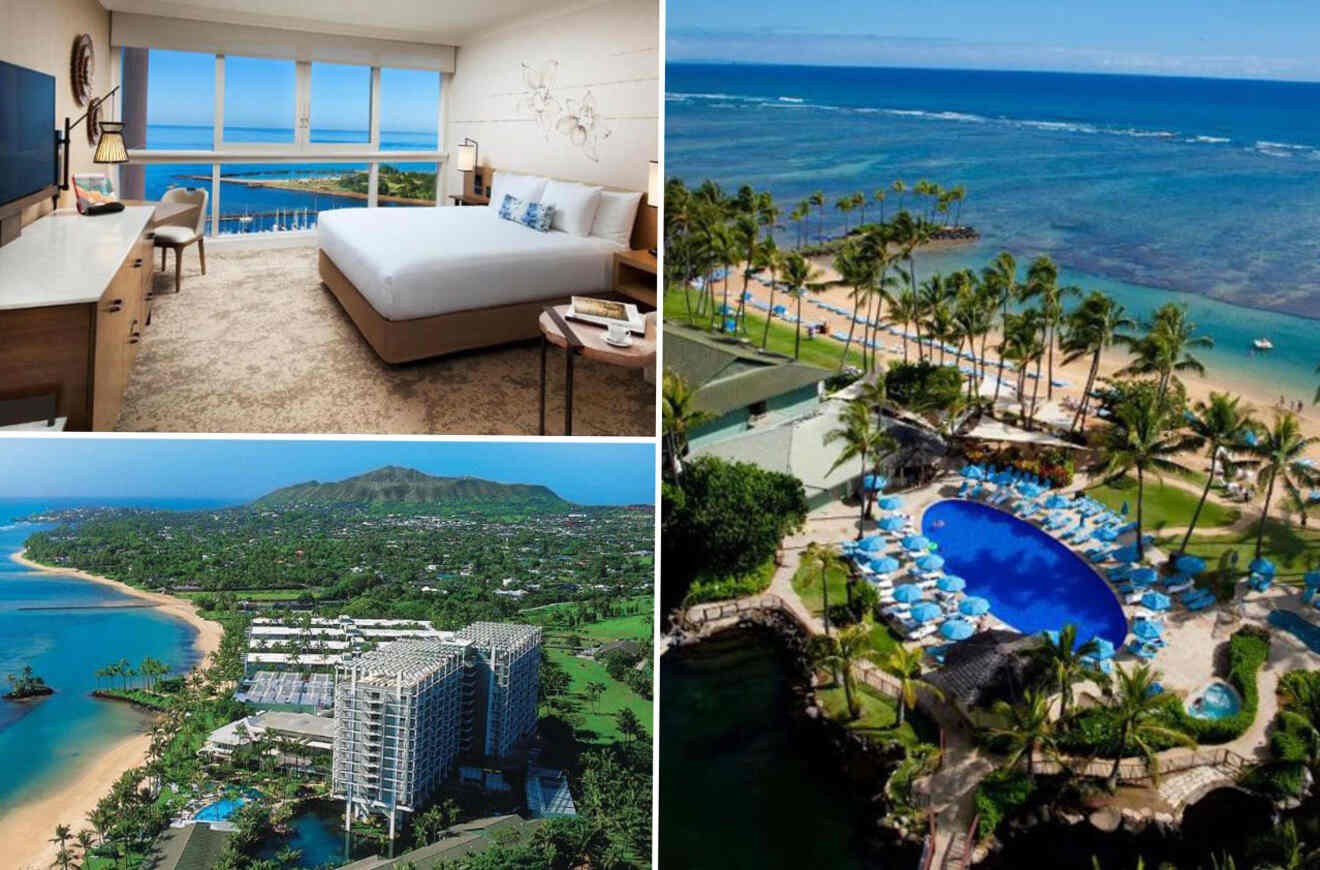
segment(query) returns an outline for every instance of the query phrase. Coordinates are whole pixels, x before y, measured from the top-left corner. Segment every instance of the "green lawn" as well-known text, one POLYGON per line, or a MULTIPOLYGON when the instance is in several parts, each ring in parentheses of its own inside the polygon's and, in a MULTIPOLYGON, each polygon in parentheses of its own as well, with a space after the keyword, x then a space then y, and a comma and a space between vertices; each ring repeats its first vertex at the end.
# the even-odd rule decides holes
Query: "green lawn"
MULTIPOLYGON (((1302 574, 1311 569, 1320 567, 1320 529, 1311 528, 1303 529, 1298 526, 1270 518, 1265 523, 1263 554, 1276 563, 1280 580, 1299 582, 1302 574)), ((1236 533, 1216 536, 1194 535, 1187 550, 1205 559, 1213 567, 1218 565, 1221 558, 1235 550, 1238 554, 1238 567, 1244 572, 1254 557, 1256 526, 1254 522, 1248 528, 1236 533)))
POLYGON ((689 605, 709 602, 731 600, 761 593, 769 587, 776 567, 773 555, 754 570, 742 576, 714 578, 698 577, 691 582, 686 599, 689 605))
POLYGON ((621 740, 614 714, 624 707, 632 709, 648 732, 652 731, 652 702, 642 697, 625 685, 612 679, 602 664, 577 657, 559 649, 546 649, 546 655, 565 669, 570 678, 569 694, 585 720, 579 727, 579 736, 584 742, 602 744, 621 740), (584 688, 591 682, 600 682, 607 687, 594 709, 584 688))
MULTIPOLYGON (((817 688, 816 695, 825 713, 858 734, 877 741, 897 740, 907 746, 915 745, 923 740, 918 730, 924 733, 927 741, 931 740, 930 730, 933 726, 921 720, 919 711, 916 715, 909 714, 901 727, 897 727, 897 702, 863 684, 855 685, 856 696, 861 705, 861 715, 856 719, 851 719, 846 708, 846 702, 842 686, 836 682, 817 688)), ((934 740, 938 742, 938 729, 934 734, 934 740)))
MULTIPOLYGON (((825 335, 808 340, 803 332, 798 360, 834 371, 840 367, 842 344, 825 335)), ((796 326, 772 318, 767 349, 789 356, 793 355, 796 326)), ((685 324, 689 323, 682 290, 671 290, 664 295, 664 315, 666 320, 685 324)), ((743 321, 745 335, 759 348, 766 318, 754 309, 748 308, 743 321)), ((862 354, 850 349, 847 362, 857 367, 862 368, 862 354)), ((803 300, 803 318, 814 319, 812 315, 820 310, 803 300)), ((736 295, 741 292, 740 281, 735 280, 731 286, 731 306, 736 295)), ((777 292, 776 305, 783 296, 786 305, 793 301, 777 292)), ((706 324, 705 318, 698 318, 695 325, 704 328, 706 324)), ((698 294, 695 290, 690 293, 694 307, 698 294)), ((717 288, 717 301, 723 298, 717 288)))
MULTIPOLYGON (((819 618, 823 612, 823 601, 819 571, 804 566, 799 568, 792 581, 793 588, 808 609, 819 618)), ((884 623, 875 622, 871 638, 874 652, 867 657, 878 664, 894 649, 902 642, 884 623)), ((836 569, 828 573, 828 589, 831 606, 847 601, 846 580, 848 573, 847 569, 836 569)))
MULTIPOLYGON (((1171 483, 1161 484, 1157 478, 1147 477, 1144 489, 1144 525, 1147 530, 1156 531, 1166 528, 1184 528, 1189 524, 1200 496, 1171 483)), ((1116 511, 1126 502, 1129 506, 1129 519, 1136 519, 1137 484, 1134 477, 1125 477, 1111 484, 1102 485, 1089 490, 1089 494, 1116 511)), ((1223 506, 1207 499, 1198 522, 1198 528, 1206 529, 1232 525, 1242 516, 1237 508, 1223 506)))

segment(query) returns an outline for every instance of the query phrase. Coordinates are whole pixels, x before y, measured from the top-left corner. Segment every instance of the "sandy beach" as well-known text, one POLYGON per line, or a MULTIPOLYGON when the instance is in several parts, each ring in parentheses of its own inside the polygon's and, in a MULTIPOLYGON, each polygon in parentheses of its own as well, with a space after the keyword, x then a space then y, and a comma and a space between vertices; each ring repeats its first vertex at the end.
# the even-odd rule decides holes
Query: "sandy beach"
MULTIPOLYGON (((74 773, 66 785, 0 818, 0 843, 4 844, 5 866, 28 870, 44 870, 52 865, 57 849, 48 840, 56 824, 68 824, 75 832, 90 826, 85 817, 124 771, 144 763, 150 740, 145 733, 124 739, 103 751, 74 773)), ((204 662, 218 650, 223 633, 222 625, 201 617, 192 603, 170 596, 143 591, 118 581, 74 569, 51 568, 31 561, 21 551, 11 555, 12 560, 36 572, 69 576, 113 587, 121 592, 153 603, 161 611, 186 622, 196 629, 194 646, 204 662)))
MULTIPOLYGON (((1207 400, 1211 392, 1228 392, 1242 396, 1262 422, 1269 422, 1280 398, 1271 385, 1254 383, 1235 376, 1234 372, 1208 366, 1205 377, 1178 373, 1192 401, 1207 400)), ((1068 382, 1069 387, 1054 387, 1053 403, 1057 404, 1065 397, 1080 401, 1089 369, 1089 357, 1064 366, 1056 347, 1054 372, 1056 379, 1068 382)), ((816 336, 812 341, 825 343, 842 353, 843 344, 828 336, 830 332, 838 331, 847 334, 850 325, 848 318, 821 309, 804 298, 802 312, 804 321, 826 323, 825 335, 816 336)), ((1297 414, 1307 435, 1320 435, 1320 407, 1309 403, 1311 396, 1289 395, 1286 399, 1305 401, 1304 409, 1297 414)), ((833 286, 809 296, 852 310, 851 287, 833 286)), ((1128 355, 1121 348, 1112 348, 1102 357, 1099 368, 1099 377, 1108 377, 1128 363, 1128 355)), ((886 349, 877 354, 883 360, 902 359, 902 338, 882 330, 879 343, 886 349)), ((731 270, 729 303, 734 305, 741 289, 740 265, 731 270)), ((769 301, 769 286, 754 278, 748 288, 752 296, 762 302, 769 301)), ((1040 416, 1047 414, 1044 404, 1047 393, 1047 364, 1043 364, 1039 394, 1040 416)), ((832 281, 839 277, 826 259, 813 260, 813 265, 832 281)), ((998 342, 998 335, 992 332, 987 347, 987 354, 992 364, 999 360, 992 349, 998 342)), ((793 311, 792 301, 783 292, 775 292, 775 304, 786 304, 793 311)), ((916 341, 908 340, 909 359, 916 359, 916 341)), ((860 324, 853 340, 859 341, 861 330, 860 324)), ((764 312, 752 310, 753 315, 763 316, 764 312)), ((1006 370, 1005 381, 1013 376, 1006 370)))

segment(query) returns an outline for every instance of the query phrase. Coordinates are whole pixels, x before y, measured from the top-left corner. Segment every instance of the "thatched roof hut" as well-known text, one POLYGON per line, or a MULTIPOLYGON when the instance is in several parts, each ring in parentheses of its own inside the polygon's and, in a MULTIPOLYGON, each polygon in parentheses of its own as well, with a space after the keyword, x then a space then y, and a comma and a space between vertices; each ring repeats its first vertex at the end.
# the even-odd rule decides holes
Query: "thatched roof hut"
POLYGON ((925 679, 944 693, 947 701, 955 705, 964 716, 970 718, 973 709, 985 709, 998 700, 1014 702, 1021 698, 1026 689, 1040 680, 1047 666, 1034 652, 1044 643, 1040 636, 1005 630, 991 630, 978 633, 951 646, 946 652, 944 665, 925 679))

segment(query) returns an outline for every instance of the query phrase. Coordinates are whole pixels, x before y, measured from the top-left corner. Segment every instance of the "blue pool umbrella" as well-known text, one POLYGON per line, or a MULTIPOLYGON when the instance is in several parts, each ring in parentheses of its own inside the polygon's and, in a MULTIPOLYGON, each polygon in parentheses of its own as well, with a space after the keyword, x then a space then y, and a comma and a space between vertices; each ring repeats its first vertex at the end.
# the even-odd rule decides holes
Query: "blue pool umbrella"
POLYGON ((1073 501, 1057 493, 1050 496, 1045 503, 1045 507, 1049 509, 1058 509, 1068 507, 1073 501))
POLYGON ((1253 560, 1249 567, 1250 571, 1267 575, 1273 575, 1276 570, 1275 566, 1270 560, 1263 557, 1259 557, 1253 560))
POLYGON ((1135 561, 1137 557, 1137 547, 1133 544, 1118 548, 1112 556, 1116 561, 1127 562, 1135 561))
POLYGON ((909 550, 916 551, 926 550, 930 548, 931 541, 923 535, 910 535, 902 540, 904 547, 909 550))
POLYGON ((946 561, 938 555, 928 554, 916 560, 917 567, 924 571, 936 571, 941 569, 946 561))
POLYGON ((857 544, 857 548, 864 551, 871 552, 879 551, 884 549, 888 546, 888 542, 882 537, 877 535, 873 535, 864 538, 857 544))
POLYGON ((1155 582, 1158 576, 1157 572, 1154 568, 1144 567, 1131 571, 1127 578, 1138 585, 1149 585, 1155 582))
POLYGON ((881 490, 886 486, 888 482, 887 478, 881 475, 868 474, 864 476, 863 485, 868 491, 877 492, 881 490))
POLYGON ((877 507, 882 510, 895 510, 902 506, 902 498, 893 495, 880 498, 876 503, 877 507))
POLYGON ((966 584, 964 579, 955 575, 947 575, 940 578, 937 582, 937 587, 941 590, 947 592, 962 592, 965 588, 966 584))
POLYGON ((1046 636, 1052 644, 1058 644, 1060 635, 1059 631, 1055 630, 1046 630, 1041 633, 1046 636))
POLYGON ((1170 607, 1171 602, 1168 596, 1158 591, 1149 591, 1142 596, 1141 603, 1146 607, 1153 610, 1166 610, 1170 607))
POLYGON ((894 600, 904 603, 910 603, 921 601, 924 597, 923 590, 915 584, 908 583, 899 586, 895 589, 894 596, 894 600))
POLYGON ((985 473, 979 466, 969 465, 962 470, 962 475, 966 478, 975 480, 979 480, 985 478, 985 473))
POLYGON ((782 305, 777 305, 772 308, 772 312, 775 314, 779 314, 781 315, 787 312, 786 306, 782 305))
POLYGON ((878 527, 885 531, 897 531, 905 526, 905 518, 894 515, 883 517, 878 523, 878 527))
POLYGON ((1312 571, 1304 574, 1304 582, 1307 587, 1314 588, 1320 587, 1320 571, 1312 571))
POLYGON ((1162 629, 1159 623, 1148 620, 1137 620, 1133 627, 1133 634, 1143 640, 1152 640, 1158 638, 1162 635, 1162 629))
POLYGON ((976 596, 972 596, 964 599, 959 605, 959 612, 965 615, 972 616, 979 616, 987 613, 990 609, 990 605, 987 599, 976 596))
POLYGON ((1255 431, 1247 430, 1243 436, 1243 441, 1250 446, 1256 446, 1259 442, 1259 437, 1255 431))
POLYGON ((936 604, 932 602, 923 602, 915 605, 912 609, 911 615, 914 620, 922 623, 931 621, 940 617, 943 613, 942 609, 936 604))
POLYGON ((1118 534, 1116 529, 1112 527, 1106 526, 1093 533, 1093 537, 1098 540, 1106 542, 1112 542, 1117 538, 1118 534))
POLYGON ((1179 572, 1190 575, 1196 575, 1206 571, 1206 564, 1204 560, 1199 557, 1188 555, 1181 555, 1175 561, 1175 567, 1179 572))
POLYGON ((1093 654, 1096 658, 1103 660, 1113 658, 1116 651, 1113 643, 1105 638, 1095 637, 1096 650, 1093 654))
POLYGON ((900 567, 900 563, 892 557, 888 556, 881 556, 870 560, 869 567, 877 573, 886 574, 895 571, 900 567))
POLYGON ((955 641, 963 640, 975 633, 975 627, 968 621, 961 619, 952 619, 943 623, 940 627, 940 634, 947 639, 955 641))
POLYGON ((725 332, 734 332, 737 327, 737 321, 733 318, 726 318, 724 321, 724 328, 725 332))

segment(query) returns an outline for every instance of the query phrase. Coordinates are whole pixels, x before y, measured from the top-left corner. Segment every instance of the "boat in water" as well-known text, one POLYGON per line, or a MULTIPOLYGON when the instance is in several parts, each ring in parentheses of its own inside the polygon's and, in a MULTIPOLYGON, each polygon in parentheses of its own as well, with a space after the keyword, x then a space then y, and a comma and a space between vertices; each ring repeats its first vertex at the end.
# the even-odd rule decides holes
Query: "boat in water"
POLYGON ((1257 350, 1271 350, 1275 347, 1268 338, 1257 338, 1252 341, 1253 347, 1257 350))

